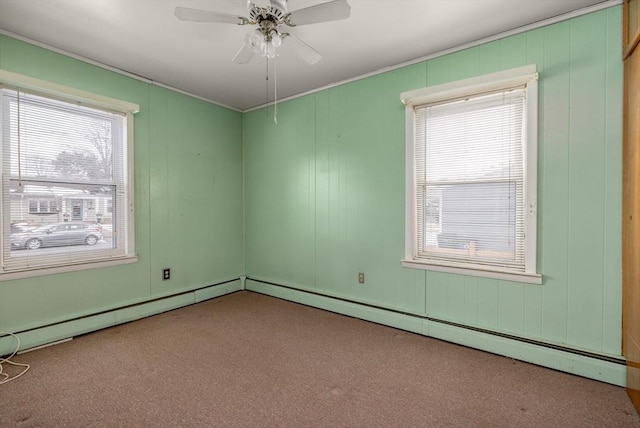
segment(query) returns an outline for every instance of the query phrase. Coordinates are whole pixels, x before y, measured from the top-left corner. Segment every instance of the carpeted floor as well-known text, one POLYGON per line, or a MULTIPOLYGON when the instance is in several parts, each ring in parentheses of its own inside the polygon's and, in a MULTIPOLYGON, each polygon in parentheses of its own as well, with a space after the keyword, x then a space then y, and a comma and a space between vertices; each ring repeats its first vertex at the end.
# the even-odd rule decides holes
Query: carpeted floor
POLYGON ((622 388, 551 370, 359 320, 245 291, 76 338, 69 342, 14 357, 15 361, 31 364, 31 370, 19 379, 0 386, 0 427, 204 427, 221 426, 248 427, 640 427, 640 419, 622 388))

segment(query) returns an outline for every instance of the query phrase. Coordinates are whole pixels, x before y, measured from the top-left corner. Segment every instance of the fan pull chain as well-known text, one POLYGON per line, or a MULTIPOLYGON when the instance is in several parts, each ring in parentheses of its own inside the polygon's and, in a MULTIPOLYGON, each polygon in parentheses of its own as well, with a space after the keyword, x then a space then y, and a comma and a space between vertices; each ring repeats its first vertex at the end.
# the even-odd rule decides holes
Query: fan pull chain
POLYGON ((275 58, 274 59, 274 103, 273 118, 274 122, 276 125, 278 124, 277 119, 277 62, 275 58))
POLYGON ((266 96, 266 104, 265 113, 266 111, 268 116, 268 112, 269 94, 268 96, 269 90, 269 60, 268 56, 265 56, 266 64, 266 80, 265 84, 266 96))
MULTIPOLYGON (((278 125, 277 118, 277 63, 274 56, 274 102, 273 119, 275 124, 278 125)), ((266 104, 267 106, 265 110, 268 115, 269 93, 269 58, 270 57, 266 56, 266 104)))

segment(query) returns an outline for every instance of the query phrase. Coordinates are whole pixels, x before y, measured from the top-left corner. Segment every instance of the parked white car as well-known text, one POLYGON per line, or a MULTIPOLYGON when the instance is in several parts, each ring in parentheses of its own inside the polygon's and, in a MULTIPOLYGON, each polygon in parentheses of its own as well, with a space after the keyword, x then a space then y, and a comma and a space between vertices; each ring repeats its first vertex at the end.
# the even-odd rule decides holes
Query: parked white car
POLYGON ((11 245, 12 249, 29 249, 34 250, 43 247, 48 247, 78 245, 94 245, 103 238, 100 225, 92 223, 76 221, 66 222, 50 224, 24 232, 10 234, 11 245))

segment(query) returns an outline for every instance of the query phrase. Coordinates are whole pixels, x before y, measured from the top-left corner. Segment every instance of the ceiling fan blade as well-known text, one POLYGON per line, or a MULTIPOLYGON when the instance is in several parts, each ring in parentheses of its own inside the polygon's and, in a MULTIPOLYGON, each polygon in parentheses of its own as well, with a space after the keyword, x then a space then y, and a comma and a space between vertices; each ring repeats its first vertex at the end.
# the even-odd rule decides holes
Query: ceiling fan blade
POLYGON ((290 46, 299 57, 303 59, 307 63, 312 65, 318 63, 322 59, 322 55, 316 50, 294 35, 292 34, 288 34, 283 42, 283 44, 290 46))
POLYGON ((288 10, 287 4, 287 0, 269 0, 269 4, 270 4, 272 8, 275 8, 280 11, 284 14, 286 14, 288 10))
POLYGON ((345 19, 349 17, 351 8, 347 1, 348 0, 335 0, 292 11, 287 16, 285 23, 290 26, 297 26, 329 21, 345 19))
POLYGON ((231 61, 237 64, 245 64, 249 62, 253 57, 254 53, 251 47, 246 43, 245 43, 236 54, 231 61))
POLYGON ((223 13, 180 7, 176 7, 174 13, 177 18, 183 21, 185 21, 219 23, 225 23, 243 25, 249 22, 248 19, 240 16, 223 13))

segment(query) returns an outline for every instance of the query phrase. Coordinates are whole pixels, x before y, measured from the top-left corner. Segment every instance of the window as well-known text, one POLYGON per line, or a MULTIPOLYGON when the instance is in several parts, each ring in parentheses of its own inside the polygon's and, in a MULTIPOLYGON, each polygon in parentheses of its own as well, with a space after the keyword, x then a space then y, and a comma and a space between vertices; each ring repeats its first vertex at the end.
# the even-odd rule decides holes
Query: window
POLYGON ((442 271, 541 284, 541 276, 536 273, 537 76, 534 65, 521 68, 405 93, 401 97, 406 106, 407 196, 405 267, 442 271))
POLYGON ((28 201, 29 214, 44 214, 57 213, 57 204, 56 200, 41 200, 33 199, 28 201))
POLYGON ((135 261, 135 249, 133 240, 132 145, 133 113, 139 109, 136 105, 40 81, 0 70, 0 170, 2 178, 0 197, 1 213, 0 278, 9 278, 92 267, 97 264, 110 264, 135 261), (106 219, 95 211, 96 205, 112 207, 106 219), (110 234, 103 233, 102 220, 107 220, 111 226, 110 234))

